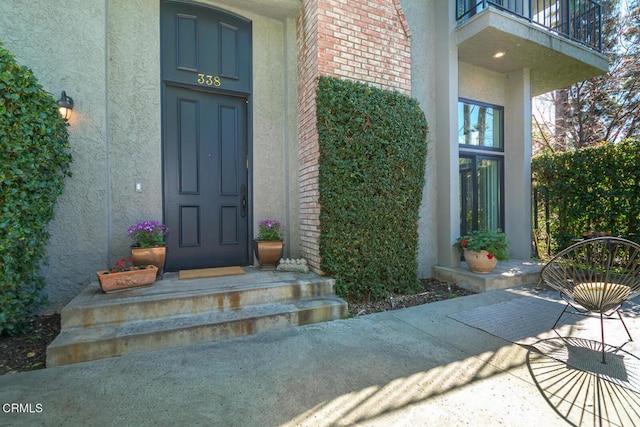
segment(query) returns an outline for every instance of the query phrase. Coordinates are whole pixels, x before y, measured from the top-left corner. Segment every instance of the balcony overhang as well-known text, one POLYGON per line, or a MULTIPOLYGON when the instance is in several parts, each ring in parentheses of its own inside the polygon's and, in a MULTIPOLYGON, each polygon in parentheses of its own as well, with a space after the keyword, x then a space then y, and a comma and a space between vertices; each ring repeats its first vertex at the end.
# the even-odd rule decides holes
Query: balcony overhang
POLYGON ((608 71, 608 61, 604 55, 588 47, 572 41, 551 31, 509 14, 493 8, 487 8, 456 28, 459 61, 471 64, 503 74, 526 68, 530 68, 532 96, 538 95, 592 78, 608 71), (501 58, 493 58, 497 52, 504 52, 501 58))

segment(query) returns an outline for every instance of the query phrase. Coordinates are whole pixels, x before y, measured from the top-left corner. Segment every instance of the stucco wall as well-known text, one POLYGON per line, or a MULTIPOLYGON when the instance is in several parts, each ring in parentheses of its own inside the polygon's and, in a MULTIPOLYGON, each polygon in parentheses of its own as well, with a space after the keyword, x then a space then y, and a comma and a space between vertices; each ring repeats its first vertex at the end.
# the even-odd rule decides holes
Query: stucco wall
POLYGON ((531 93, 530 74, 528 70, 518 70, 506 75, 464 63, 459 63, 459 97, 492 104, 504 107, 504 131, 505 145, 504 149, 505 215, 505 231, 510 242, 510 256, 519 259, 529 259, 531 255, 531 170, 530 166, 531 150, 531 93))
POLYGON ((433 77, 436 69, 435 52, 436 33, 435 28, 434 0, 402 0, 401 4, 411 32, 411 91, 412 97, 418 100, 425 114, 429 128, 429 132, 427 136, 428 152, 425 173, 425 183, 422 202, 420 209, 418 261, 419 273, 420 278, 431 277, 431 269, 437 262, 437 220, 437 209, 436 176, 437 168, 436 155, 437 145, 436 130, 437 126, 436 115, 436 81, 433 77))
POLYGON ((436 185, 437 201, 436 211, 437 235, 437 256, 439 265, 454 266, 459 264, 459 253, 451 246, 459 232, 459 197, 458 154, 457 137, 458 60, 457 45, 453 36, 455 17, 453 3, 449 2, 434 1, 433 9, 435 24, 435 53, 434 58, 435 64, 435 91, 437 108, 435 113, 436 119, 434 124, 435 154, 437 167, 435 175, 437 181, 436 185))
MULTIPOLYGON (((28 2, 0 1, 0 39, 22 64, 31 68, 45 88, 58 97, 62 89, 74 98, 75 106, 69 129, 74 162, 70 179, 56 209, 56 217, 50 226, 51 240, 48 249, 49 265, 42 268, 51 302, 50 310, 58 310, 95 278, 95 271, 128 254, 131 241, 125 230, 132 224, 146 218, 162 219, 161 92, 159 0, 76 0, 66 1, 34 0, 28 2), (135 192, 135 182, 143 183, 143 193, 135 192)), ((299 230, 297 168, 295 18, 300 3, 296 0, 278 0, 268 8, 264 1, 245 0, 232 2, 211 0, 202 2, 243 16, 253 21, 253 87, 251 124, 253 133, 253 213, 255 220, 266 217, 282 219, 288 228, 286 256, 299 256, 299 230)))
POLYGON ((110 182, 107 214, 108 218, 109 249, 112 260, 128 256, 132 242, 127 233, 128 226, 146 219, 162 219, 162 186, 160 77, 160 45, 159 2, 151 0, 108 0, 108 51, 107 100, 108 134, 107 138, 108 152, 107 165, 110 182), (135 182, 143 183, 143 192, 135 192, 135 182))
POLYGON ((105 206, 108 189, 106 167, 106 145, 107 129, 105 121, 106 114, 105 35, 105 0, 72 0, 66 1, 32 0, 28 2, 14 1, 0 1, 0 38, 21 64, 31 68, 41 84, 58 99, 62 90, 74 99, 75 105, 69 128, 70 142, 73 159, 72 169, 73 177, 67 179, 65 191, 56 208, 56 216, 49 228, 51 236, 47 252, 49 264, 42 267, 41 272, 46 278, 46 291, 52 304, 52 309, 57 309, 80 290, 94 275, 97 268, 105 264, 107 238, 105 206))
POLYGON ((458 84, 459 86, 459 97, 501 106, 505 106, 506 98, 505 92, 506 88, 506 76, 492 71, 461 62, 460 61, 459 66, 458 84))
POLYGON ((505 230, 510 241, 510 255, 517 259, 529 259, 532 254, 532 226, 531 180, 532 132, 532 87, 529 69, 521 69, 506 75, 506 89, 507 97, 505 108, 505 191, 506 208, 505 230))
MULTIPOLYGON (((109 3, 109 89, 111 197, 111 251, 113 258, 121 257, 131 243, 125 231, 134 222, 149 218, 162 219, 161 105, 160 101, 161 81, 155 76, 160 76, 159 2, 152 0, 117 0, 109 3), (142 182, 144 190, 141 194, 134 191, 135 182, 142 182)), ((288 148, 295 145, 295 133, 291 129, 296 110, 285 90, 287 80, 296 73, 295 58, 285 51, 295 37, 290 30, 292 18, 284 15, 279 19, 257 15, 251 8, 262 9, 252 2, 244 2, 245 8, 232 7, 224 1, 204 1, 200 3, 243 16, 252 21, 253 82, 252 107, 253 165, 253 215, 255 222, 264 218, 276 218, 285 223, 288 231, 285 256, 298 256, 297 197, 286 190, 292 186, 297 187, 296 175, 290 172, 290 164, 297 160, 291 158, 288 148)))

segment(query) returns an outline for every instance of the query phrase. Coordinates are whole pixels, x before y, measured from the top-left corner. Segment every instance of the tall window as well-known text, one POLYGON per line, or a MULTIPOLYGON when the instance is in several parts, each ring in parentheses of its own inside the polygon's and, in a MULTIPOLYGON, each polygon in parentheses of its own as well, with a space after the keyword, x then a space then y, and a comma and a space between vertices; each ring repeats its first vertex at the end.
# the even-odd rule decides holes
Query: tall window
POLYGON ((458 126, 460 190, 460 224, 461 234, 465 234, 470 231, 480 229, 504 229, 504 171, 503 108, 496 106, 463 99, 459 99, 458 108, 458 126))

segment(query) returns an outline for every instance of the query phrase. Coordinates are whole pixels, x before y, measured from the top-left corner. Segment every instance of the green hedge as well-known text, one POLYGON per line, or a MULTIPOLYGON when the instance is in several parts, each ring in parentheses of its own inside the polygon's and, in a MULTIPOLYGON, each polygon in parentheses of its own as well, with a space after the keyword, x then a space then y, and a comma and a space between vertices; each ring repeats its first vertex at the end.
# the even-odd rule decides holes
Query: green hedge
POLYGON ((69 168, 71 160, 66 124, 59 115, 55 99, 40 86, 30 70, 18 64, 13 56, 0 44, 0 335, 20 333, 28 319, 46 299, 42 292, 44 281, 39 275, 39 266, 44 256, 48 238, 47 225, 53 217, 56 199, 62 193, 65 177, 70 175, 69 168))
POLYGON ((320 190, 320 242, 321 268, 335 279, 337 293, 346 297, 380 299, 392 292, 410 292, 418 289, 417 258, 419 209, 422 199, 427 149, 427 126, 424 114, 417 101, 400 94, 371 87, 363 84, 326 77, 320 77, 317 91, 317 122, 320 152, 319 184, 320 190))
POLYGON ((637 240, 640 227, 640 140, 627 140, 618 144, 606 143, 576 151, 542 155, 534 158, 532 164, 534 187, 538 195, 538 209, 541 228, 548 224, 554 251, 569 246, 573 239, 582 237, 583 233, 591 231, 603 231, 637 240), (546 205, 549 215, 544 215, 546 205))

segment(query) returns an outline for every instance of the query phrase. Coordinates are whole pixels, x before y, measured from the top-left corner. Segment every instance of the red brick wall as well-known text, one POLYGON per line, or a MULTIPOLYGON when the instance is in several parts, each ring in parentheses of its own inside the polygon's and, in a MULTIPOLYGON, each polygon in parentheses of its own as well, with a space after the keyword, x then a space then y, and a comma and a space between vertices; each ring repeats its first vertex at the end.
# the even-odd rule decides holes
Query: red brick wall
POLYGON ((395 90, 410 96, 411 80, 410 31, 398 0, 304 0, 297 27, 299 77, 298 81, 299 111, 298 122, 299 136, 300 219, 301 223, 301 253, 308 261, 313 271, 320 272, 319 238, 320 232, 319 216, 320 212, 318 182, 318 138, 316 124, 315 94, 317 77, 324 75, 365 82, 384 89, 395 90))

